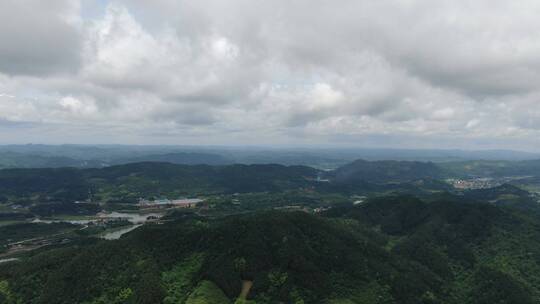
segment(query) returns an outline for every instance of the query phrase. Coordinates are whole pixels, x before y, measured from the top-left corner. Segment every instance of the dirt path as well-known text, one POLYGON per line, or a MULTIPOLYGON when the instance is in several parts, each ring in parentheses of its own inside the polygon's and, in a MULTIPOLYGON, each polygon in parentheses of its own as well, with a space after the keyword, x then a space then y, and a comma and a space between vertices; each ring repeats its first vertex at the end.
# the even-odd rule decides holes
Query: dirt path
POLYGON ((247 297, 253 285, 253 281, 245 280, 243 280, 242 283, 242 287, 241 292, 239 296, 240 299, 246 300, 247 297))

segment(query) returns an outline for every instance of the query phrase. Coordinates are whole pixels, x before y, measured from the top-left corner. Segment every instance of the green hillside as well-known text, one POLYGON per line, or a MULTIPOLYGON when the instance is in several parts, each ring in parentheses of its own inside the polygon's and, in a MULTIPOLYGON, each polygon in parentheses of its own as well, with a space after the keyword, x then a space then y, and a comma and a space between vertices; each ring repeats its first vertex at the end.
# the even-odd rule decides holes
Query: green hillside
POLYGON ((240 294, 243 282, 253 282, 246 299, 255 303, 536 303, 540 293, 540 221, 519 211, 486 204, 470 204, 444 200, 427 203, 410 196, 382 197, 361 205, 330 209, 323 217, 299 212, 266 212, 235 216, 213 220, 194 217, 158 225, 145 225, 117 241, 89 240, 33 255, 22 262, 0 267, 1 292, 7 303, 96 303, 215 303, 224 297, 233 303, 240 294))
POLYGON ((83 169, 67 168, 45 169, 10 169, 0 170, 0 194, 11 199, 44 202, 70 202, 88 199, 90 191, 94 195, 96 200, 106 200, 112 198, 120 198, 126 200, 158 195, 168 195, 173 196, 203 193, 225 193, 275 191, 301 187, 307 185, 309 179, 314 179, 318 171, 309 167, 272 165, 241 165, 219 166, 197 165, 195 166, 147 162, 114 166, 101 169, 83 169))

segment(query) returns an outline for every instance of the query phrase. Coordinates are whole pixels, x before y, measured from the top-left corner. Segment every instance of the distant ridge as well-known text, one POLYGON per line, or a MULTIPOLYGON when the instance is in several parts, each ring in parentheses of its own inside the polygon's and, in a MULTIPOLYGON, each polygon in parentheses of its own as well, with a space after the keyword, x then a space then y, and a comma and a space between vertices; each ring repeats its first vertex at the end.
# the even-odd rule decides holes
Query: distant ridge
POLYGON ((375 161, 357 160, 349 164, 342 166, 327 175, 339 183, 370 182, 377 183, 400 182, 408 182, 421 179, 434 179, 442 177, 444 174, 440 167, 433 163, 429 162, 407 161, 375 161))
POLYGON ((121 160, 116 162, 115 164, 131 163, 144 162, 166 162, 175 164, 194 165, 204 164, 209 165, 220 165, 231 164, 234 162, 221 155, 206 153, 182 152, 177 153, 157 154, 143 156, 121 160))

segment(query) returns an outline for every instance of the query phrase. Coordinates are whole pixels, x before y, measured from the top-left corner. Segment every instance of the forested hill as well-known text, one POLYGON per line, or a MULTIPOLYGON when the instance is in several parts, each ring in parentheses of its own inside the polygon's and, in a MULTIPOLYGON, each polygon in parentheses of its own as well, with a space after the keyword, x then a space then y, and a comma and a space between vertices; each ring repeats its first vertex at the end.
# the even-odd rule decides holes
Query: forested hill
POLYGON ((324 217, 299 212, 267 212, 235 216, 213 220, 195 217, 180 219, 159 225, 148 224, 116 241, 88 241, 45 251, 9 267, 0 265, 0 296, 9 303, 166 303, 233 303, 241 294, 242 285, 254 284, 247 294, 248 303, 266 304, 275 303, 430 303, 449 304, 536 303, 540 295, 540 220, 518 211, 485 204, 470 204, 444 200, 428 203, 409 196, 396 196, 375 199, 361 205, 331 209, 324 217))
POLYGON ((124 164, 128 163, 149 162, 166 162, 175 164, 196 165, 200 165, 204 164, 209 165, 221 165, 232 164, 233 161, 221 155, 217 154, 205 153, 183 152, 175 152, 177 153, 155 154, 147 155, 135 157, 126 157, 112 161, 113 164, 124 164))
POLYGON ((329 173, 328 176, 336 182, 341 183, 349 183, 366 182, 377 183, 400 182, 408 182, 421 179, 436 179, 444 176, 444 172, 440 167, 433 163, 429 162, 405 161, 372 161, 358 160, 343 166, 329 173))
POLYGON ((104 166, 104 162, 96 160, 86 160, 76 159, 65 156, 56 156, 33 154, 27 154, 5 151, 0 151, 0 168, 49 168, 70 167, 81 168, 100 167, 104 166))
POLYGON ((466 161, 444 162, 435 163, 431 162, 409 161, 396 161, 392 160, 382 161, 368 161, 360 159, 340 167, 335 170, 328 172, 326 176, 336 182, 341 183, 349 183, 369 182, 373 183, 406 182, 423 179, 468 178, 492 178, 515 177, 536 177, 540 176, 540 160, 510 161, 488 161, 480 160, 466 161))
POLYGON ((31 201, 36 203, 51 202, 71 202, 88 199, 90 195, 97 201, 118 200, 132 202, 140 197, 158 196, 171 197, 223 193, 271 192, 312 187, 324 192, 336 192, 353 194, 360 191, 369 192, 380 192, 400 190, 419 194, 422 190, 431 191, 450 191, 451 186, 441 181, 448 174, 438 164, 406 161, 370 161, 358 160, 332 171, 326 172, 305 166, 286 166, 273 164, 263 165, 185 165, 160 162, 150 162, 132 163, 96 169, 56 168, 30 169, 8 169, 0 170, 0 195, 13 201, 31 201))
POLYGON ((273 165, 240 165, 218 166, 198 165, 192 166, 167 163, 146 162, 114 166, 98 169, 83 169, 65 168, 43 169, 8 169, 0 170, 0 193, 5 196, 22 197, 31 197, 40 196, 46 201, 48 197, 53 200, 66 201, 82 200, 88 198, 89 191, 93 191, 97 195, 111 191, 122 191, 131 197, 144 197, 149 195, 174 193, 178 194, 215 193, 254 192, 283 190, 289 188, 302 187, 317 176, 317 170, 309 167, 273 165))
MULTIPOLYGON (((179 197, 224 194, 264 192, 280 192, 290 190, 309 189, 322 193, 337 193, 342 195, 367 194, 381 194, 397 191, 419 195, 454 191, 452 185, 442 180, 450 175, 440 164, 404 161, 370 161, 358 160, 332 171, 323 171, 305 166, 286 166, 274 164, 261 165, 185 165, 162 162, 150 162, 132 163, 102 168, 79 169, 75 168, 6 169, 0 170, 0 202, 9 202, 26 206, 47 203, 71 203, 90 199, 95 202, 110 202, 135 203, 139 198, 162 197, 175 198, 179 197)), ((526 191, 506 187, 464 193, 470 198, 503 203, 534 202, 526 191)))
POLYGON ((461 161, 441 163, 437 164, 440 168, 446 171, 449 175, 461 177, 494 177, 517 176, 536 176, 540 175, 540 160, 534 160, 510 161, 482 160, 461 161))

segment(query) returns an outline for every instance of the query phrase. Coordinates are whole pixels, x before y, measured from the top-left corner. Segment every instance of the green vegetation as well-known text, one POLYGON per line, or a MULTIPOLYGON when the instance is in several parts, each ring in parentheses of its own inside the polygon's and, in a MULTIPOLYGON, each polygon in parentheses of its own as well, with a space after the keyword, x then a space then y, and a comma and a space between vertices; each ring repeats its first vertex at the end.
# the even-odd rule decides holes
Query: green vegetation
POLYGON ((475 160, 471 161, 451 162, 437 164, 439 167, 446 171, 448 175, 463 177, 494 177, 517 176, 537 176, 540 169, 540 160, 511 161, 481 160, 475 160))
POLYGON ((452 190, 449 185, 427 177, 440 175, 434 165, 414 162, 371 162, 357 161, 330 174, 308 167, 299 166, 263 165, 191 166, 166 163, 137 163, 97 169, 54 168, 34 169, 12 169, 0 170, 0 207, 5 210, 6 220, 23 220, 22 217, 55 217, 67 215, 94 215, 103 208, 110 210, 134 210, 139 198, 171 198, 198 196, 209 197, 209 202, 219 210, 227 212, 249 211, 289 206, 303 206, 316 207, 348 202, 351 195, 377 195, 397 192, 413 194, 423 197, 439 192, 452 190), (330 182, 319 181, 320 176, 330 178, 330 182), (373 175, 373 181, 364 180, 369 175, 373 175), (18 208, 18 213, 12 211, 11 207, 18 208), (239 197, 233 197, 237 192, 239 197))
MULTIPOLYGON (((164 163, 138 163, 98 169, 18 169, 0 170, 1 217, 6 221, 25 221, 35 216, 63 218, 85 217, 105 208, 112 210, 136 209, 137 198, 200 196, 206 197, 205 208, 176 210, 155 223, 148 223, 114 241, 91 238, 105 228, 93 227, 78 231, 80 226, 65 224, 24 223, 0 226, 0 244, 5 245, 16 241, 68 233, 74 236, 67 242, 21 254, 22 262, 0 264, 0 303, 189 303, 236 303, 240 304, 307 303, 335 304, 340 303, 429 303, 462 304, 485 303, 538 303, 540 296, 540 222, 537 198, 516 185, 506 184, 489 189, 457 190, 441 181, 450 171, 439 164, 411 162, 370 162, 358 161, 328 174, 309 167, 271 165, 189 166, 164 163)), ((119 220, 118 226, 128 224, 119 220)))
POLYGON ((227 304, 231 302, 226 296, 221 289, 213 283, 205 280, 200 283, 194 291, 190 294, 186 302, 184 303, 188 304, 227 304))
POLYGON ((434 179, 444 176, 443 170, 434 163, 402 161, 377 161, 371 162, 363 160, 358 160, 343 166, 329 173, 329 176, 341 183, 351 183, 364 182, 377 183, 400 182, 407 182, 422 179, 434 179))
POLYGON ((44 251, 10 267, 0 267, 0 279, 8 283, 10 296, 24 303, 168 303, 316 303, 534 303, 540 296, 540 230, 540 219, 517 210, 480 203, 458 203, 455 197, 429 202, 410 196, 379 197, 359 206, 345 205, 331 209, 322 217, 299 212, 262 212, 211 220, 193 216, 159 225, 146 225, 117 241, 93 241, 44 251), (237 299, 245 280, 254 282, 246 300, 237 299))
MULTIPOLYGON (((166 294, 165 298, 163 299, 163 303, 165 304, 184 303, 196 285, 197 275, 200 271, 204 259, 202 254, 193 254, 177 265, 176 265, 170 270, 162 273, 162 279, 166 294)), ((200 288, 199 295, 203 289, 205 288, 200 288)))
MULTIPOLYGON (((346 202, 351 195, 385 195, 391 193, 404 193, 426 198, 436 193, 457 191, 450 185, 439 180, 444 177, 468 175, 456 169, 459 165, 398 161, 381 161, 371 162, 359 160, 329 172, 302 166, 258 165, 226 165, 218 166, 198 165, 192 166, 167 163, 134 163, 97 169, 54 168, 32 169, 10 169, 0 170, 0 210, 8 217, 38 216, 81 215, 92 215, 104 208, 108 210, 130 210, 142 198, 171 198, 201 196, 210 197, 213 203, 224 209, 256 210, 294 205, 317 206, 346 202), (239 192, 242 206, 238 208, 231 195, 239 192), (16 215, 12 206, 19 208, 16 215)), ((494 198, 506 203, 515 201, 517 197, 508 195, 494 198)), ((536 183, 531 178, 522 181, 528 188, 535 187, 536 183)), ((505 194, 514 194, 505 190, 505 194)))
POLYGON ((176 165, 168 163, 139 163, 110 167, 102 169, 74 169, 70 168, 48 169, 14 169, 0 170, 0 192, 5 196, 6 200, 26 205, 34 203, 69 203, 90 199, 98 201, 119 201, 135 203, 139 197, 163 196, 172 198, 184 195, 194 195, 202 193, 221 193, 279 191, 296 188, 309 185, 307 178, 313 178, 316 174, 316 170, 308 167, 286 167, 278 165, 238 165, 213 167, 205 165, 194 166, 176 165))
POLYGON ((0 226, 0 246, 6 245, 6 244, 39 237, 47 236, 64 232, 70 231, 78 227, 78 226, 67 223, 55 223, 51 224, 39 223, 23 223, 21 224, 11 224, 13 225, 0 226))
POLYGON ((97 166, 99 162, 89 161, 91 162, 71 158, 63 156, 53 156, 34 154, 29 154, 6 151, 0 151, 0 168, 42 168, 65 167, 84 167, 97 166))

